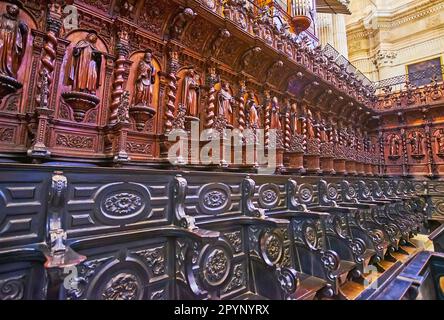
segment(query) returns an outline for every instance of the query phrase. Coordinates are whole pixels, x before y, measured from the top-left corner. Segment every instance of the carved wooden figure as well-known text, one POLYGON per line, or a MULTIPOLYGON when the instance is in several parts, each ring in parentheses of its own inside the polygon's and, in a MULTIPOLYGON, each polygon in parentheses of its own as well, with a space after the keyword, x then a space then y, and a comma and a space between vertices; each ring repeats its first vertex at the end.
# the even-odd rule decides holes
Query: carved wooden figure
POLYGON ((256 101, 254 93, 251 90, 248 94, 247 101, 246 105, 247 105, 246 111, 247 109, 248 124, 247 122, 248 127, 252 129, 254 128, 256 129, 260 127, 260 123, 259 112, 260 107, 256 104, 256 101))
POLYGON ((224 81, 223 81, 221 85, 221 88, 217 95, 218 116, 223 116, 226 120, 229 125, 232 125, 233 121, 232 119, 234 99, 230 92, 230 88, 228 82, 224 81))
POLYGON ((138 65, 136 78, 135 82, 134 105, 138 106, 151 107, 153 94, 153 86, 155 83, 156 69, 152 62, 152 55, 150 51, 146 51, 143 57, 140 61, 138 65))
POLYGON ((188 117, 197 118, 198 116, 198 106, 199 98, 198 100, 199 90, 200 86, 197 80, 197 75, 194 69, 189 69, 186 73, 185 79, 183 80, 182 89, 182 105, 186 108, 188 117))
POLYGON ((97 50, 96 44, 98 39, 96 34, 91 33, 86 36, 86 39, 78 42, 74 48, 70 60, 67 65, 67 85, 71 85, 72 91, 88 93, 94 95, 95 95, 96 91, 100 85, 102 62, 102 53, 97 50))
POLYGON ((27 39, 29 30, 27 25, 18 19, 19 9, 16 5, 8 4, 6 7, 6 12, 0 16, 0 75, 16 78, 23 59, 26 48, 27 39))
POLYGON ((271 120, 270 129, 281 130, 282 130, 282 125, 280 119, 280 111, 279 102, 276 96, 272 99, 271 108, 271 120))

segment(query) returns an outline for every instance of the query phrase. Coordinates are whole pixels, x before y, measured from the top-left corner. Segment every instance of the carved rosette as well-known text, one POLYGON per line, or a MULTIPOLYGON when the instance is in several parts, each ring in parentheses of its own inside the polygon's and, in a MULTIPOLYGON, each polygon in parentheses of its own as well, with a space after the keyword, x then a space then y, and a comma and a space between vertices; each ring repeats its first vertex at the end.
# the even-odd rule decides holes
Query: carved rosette
POLYGON ((279 236, 276 232, 268 231, 261 236, 260 241, 260 245, 261 255, 265 262, 270 266, 274 266, 281 262, 283 256, 284 250, 283 241, 280 235, 279 236))
POLYGON ((101 298, 104 300, 138 300, 140 297, 140 284, 136 276, 132 274, 124 273, 120 273, 108 281, 102 293, 101 298))
POLYGON ((230 272, 230 263, 228 255, 223 249, 217 248, 208 253, 204 261, 203 275, 206 281, 212 286, 218 286, 226 280, 230 272))

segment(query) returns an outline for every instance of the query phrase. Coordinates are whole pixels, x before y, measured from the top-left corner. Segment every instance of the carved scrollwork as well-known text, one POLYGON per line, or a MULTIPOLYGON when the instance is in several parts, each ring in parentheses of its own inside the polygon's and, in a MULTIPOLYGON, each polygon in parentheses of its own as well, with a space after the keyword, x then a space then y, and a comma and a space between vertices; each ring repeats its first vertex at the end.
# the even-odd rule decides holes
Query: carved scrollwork
POLYGON ((197 229, 194 218, 185 214, 185 205, 186 191, 188 183, 182 176, 179 175, 175 177, 173 183, 173 187, 172 189, 175 206, 174 210, 175 212, 175 216, 177 223, 182 227, 191 230, 197 229))
POLYGON ((5 280, 0 280, 0 300, 20 300, 24 298, 24 295, 25 285, 23 277, 13 277, 15 278, 3 279, 5 280))
POLYGON ((234 268, 232 277, 228 285, 224 288, 223 293, 229 293, 245 286, 246 281, 246 277, 245 270, 243 264, 236 264, 234 268))
POLYGON ((318 221, 313 221, 307 220, 302 223, 301 228, 302 238, 306 246, 312 250, 319 250, 321 249, 323 244, 322 241, 322 231, 319 219, 318 221))
POLYGON ((339 268, 340 260, 340 259, 337 253, 331 250, 324 252, 321 258, 321 262, 323 263, 324 268, 330 272, 330 273, 335 271, 339 268))
POLYGON ((163 247, 160 247, 156 248, 148 249, 136 252, 136 254, 144 258, 148 267, 149 267, 151 271, 155 276, 159 276, 164 274, 166 266, 165 265, 165 250, 163 247))
POLYGON ((237 232, 226 233, 225 236, 230 244, 232 246, 235 253, 240 253, 242 250, 242 238, 241 231, 235 231, 237 232))
POLYGON ((253 201, 255 190, 256 182, 249 177, 247 177, 243 180, 242 184, 243 206, 243 212, 244 212, 248 215, 259 218, 265 218, 265 213, 263 209, 261 208, 256 208, 253 201))
POLYGON ((352 251, 354 256, 357 263, 362 263, 363 261, 363 256, 366 250, 366 246, 365 242, 362 239, 356 238, 351 241, 350 242, 350 248, 352 251))
POLYGON ((296 291, 298 283, 298 280, 296 271, 292 269, 286 268, 282 268, 284 269, 279 269, 277 270, 278 278, 280 285, 284 292, 288 295, 292 294, 296 291))

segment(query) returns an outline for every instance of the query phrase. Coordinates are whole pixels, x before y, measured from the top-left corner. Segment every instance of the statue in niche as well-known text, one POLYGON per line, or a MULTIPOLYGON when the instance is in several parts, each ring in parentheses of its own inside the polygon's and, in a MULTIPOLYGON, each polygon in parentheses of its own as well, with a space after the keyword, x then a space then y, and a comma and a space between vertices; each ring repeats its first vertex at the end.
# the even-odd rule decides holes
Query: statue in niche
POLYGON ((389 143, 390 147, 389 151, 389 155, 393 157, 399 157, 400 155, 400 140, 398 136, 396 135, 392 135, 390 138, 389 143))
POLYGON ((67 85, 72 85, 72 91, 86 93, 95 95, 96 91, 101 85, 100 81, 102 64, 102 53, 98 51, 96 44, 98 39, 96 33, 89 33, 85 40, 78 41, 73 50, 72 55, 67 65, 68 74, 67 85))
POLYGON ((435 136, 437 149, 437 154, 440 155, 444 155, 444 131, 443 129, 439 129, 439 130, 435 132, 435 136))
POLYGON ((275 97, 272 99, 271 108, 271 120, 270 129, 282 130, 282 125, 280 119, 280 112, 279 103, 277 97, 275 97))
POLYGON ((153 88, 156 80, 155 78, 157 71, 155 67, 152 62, 152 54, 150 51, 146 51, 143 58, 140 61, 138 65, 135 83, 134 105, 139 106, 151 107, 153 96, 153 88))
POLYGON ((412 155, 422 155, 424 154, 423 149, 423 137, 421 133, 415 131, 415 132, 412 133, 410 138, 410 142, 412 153, 412 155))
POLYGON ((250 91, 248 94, 246 106, 247 106, 246 111, 247 109, 248 121, 248 127, 251 128, 259 128, 260 124, 259 123, 259 106, 256 104, 255 97, 254 93, 250 91))
POLYGON ((14 78, 17 78, 17 74, 23 60, 24 54, 25 54, 29 30, 27 25, 23 22, 18 20, 19 12, 18 6, 9 3, 6 7, 6 13, 3 13, 0 18, 0 75, 14 78))
POLYGON ((199 84, 197 80, 197 76, 194 69, 190 69, 186 71, 186 75, 183 81, 182 90, 182 105, 186 108, 188 116, 194 118, 198 117, 198 102, 199 84))
POLYGON ((221 85, 221 88, 217 95, 218 115, 224 117, 228 123, 228 124, 232 124, 232 119, 233 110, 232 105, 233 105, 235 101, 233 97, 230 92, 229 84, 225 81, 223 81, 221 85))
POLYGON ((308 139, 315 138, 316 135, 315 134, 314 121, 313 116, 311 110, 307 110, 307 121, 306 119, 307 125, 307 132, 306 134, 308 139))

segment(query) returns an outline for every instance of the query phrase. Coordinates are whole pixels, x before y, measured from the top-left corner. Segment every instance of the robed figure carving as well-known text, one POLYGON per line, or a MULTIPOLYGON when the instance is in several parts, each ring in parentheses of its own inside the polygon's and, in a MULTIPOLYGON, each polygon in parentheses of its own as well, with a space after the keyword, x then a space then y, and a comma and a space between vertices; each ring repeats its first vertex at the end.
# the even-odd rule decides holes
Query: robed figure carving
POLYGON ((272 99, 271 108, 271 121, 270 128, 273 129, 280 130, 282 129, 282 125, 280 119, 280 114, 279 105, 277 97, 275 97, 272 99))
POLYGON ((246 106, 247 106, 246 111, 247 109, 248 119, 248 127, 254 129, 252 128, 256 129, 259 128, 259 107, 256 103, 254 94, 253 92, 249 92, 248 94, 246 106))
POLYGON ((390 144, 389 155, 393 157, 399 157, 400 155, 400 140, 398 136, 394 135, 390 137, 390 144))
POLYGON ((70 61, 68 63, 68 75, 67 84, 72 86, 72 91, 86 93, 95 95, 97 90, 100 85, 101 70, 102 64, 102 53, 97 50, 96 44, 98 39, 96 34, 91 33, 87 35, 86 39, 78 42, 74 47, 70 61))
POLYGON ((135 105, 151 107, 152 102, 153 98, 153 89, 156 79, 156 75, 157 71, 155 67, 152 62, 152 52, 146 51, 142 60, 138 63, 137 74, 135 84, 134 106, 135 105))
POLYGON ((423 155, 423 137, 421 133, 417 132, 413 132, 411 136, 410 142, 412 151, 412 155, 423 155))
POLYGON ((224 117, 229 125, 233 124, 232 123, 232 117, 233 111, 232 104, 234 103, 234 99, 230 93, 229 84, 226 82, 222 82, 221 89, 218 93, 217 97, 218 111, 218 115, 224 117))
POLYGON ((22 62, 26 49, 28 34, 28 26, 23 22, 18 20, 19 9, 16 5, 8 4, 6 7, 6 13, 3 13, 0 18, 0 74, 8 77, 17 78, 17 74, 22 62))
POLYGON ((189 69, 186 73, 186 75, 183 81, 182 90, 182 105, 186 107, 187 112, 187 116, 194 118, 198 117, 198 102, 199 84, 197 81, 196 73, 194 69, 189 69))

